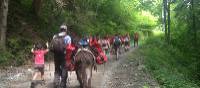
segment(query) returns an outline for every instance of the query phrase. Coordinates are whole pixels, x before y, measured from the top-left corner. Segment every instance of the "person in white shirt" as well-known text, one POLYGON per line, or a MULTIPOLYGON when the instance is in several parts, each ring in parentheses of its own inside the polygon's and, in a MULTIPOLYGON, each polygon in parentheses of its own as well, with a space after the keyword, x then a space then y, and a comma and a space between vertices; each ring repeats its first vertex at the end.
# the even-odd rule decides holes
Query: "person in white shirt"
POLYGON ((55 47, 53 48, 57 49, 53 51, 54 53, 54 62, 55 66, 54 81, 54 86, 58 86, 60 84, 62 88, 66 88, 66 80, 68 76, 67 72, 65 56, 66 56, 66 47, 69 43, 70 46, 71 42, 71 38, 67 33, 67 26, 65 25, 61 25, 59 31, 59 33, 54 35, 53 38, 54 43, 53 43, 55 47), (61 76, 61 81, 60 79, 61 76))

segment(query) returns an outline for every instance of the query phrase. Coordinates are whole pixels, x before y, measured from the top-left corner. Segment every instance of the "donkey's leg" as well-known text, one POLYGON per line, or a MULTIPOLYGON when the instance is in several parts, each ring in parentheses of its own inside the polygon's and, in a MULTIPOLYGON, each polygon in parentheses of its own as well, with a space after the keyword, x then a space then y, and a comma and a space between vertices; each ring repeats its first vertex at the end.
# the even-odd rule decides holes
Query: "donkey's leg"
POLYGON ((88 84, 87 75, 87 69, 89 69, 85 66, 87 64, 83 64, 85 65, 80 68, 82 68, 82 76, 83 88, 88 88, 88 84))
POLYGON ((88 88, 91 88, 91 82, 92 74, 92 70, 93 66, 91 66, 89 70, 91 71, 87 73, 88 79, 87 77, 88 81, 88 88), (88 73, 89 73, 89 74, 88 75, 88 73))
POLYGON ((84 88, 91 88, 91 75, 92 77, 91 72, 92 68, 91 67, 93 66, 85 66, 85 70, 84 68, 85 71, 83 73, 84 78, 83 76, 84 82, 84 88))
POLYGON ((77 78, 80 84, 80 88, 83 88, 83 84, 81 78, 82 80, 81 73, 82 72, 81 69, 77 69, 76 72, 77 78))

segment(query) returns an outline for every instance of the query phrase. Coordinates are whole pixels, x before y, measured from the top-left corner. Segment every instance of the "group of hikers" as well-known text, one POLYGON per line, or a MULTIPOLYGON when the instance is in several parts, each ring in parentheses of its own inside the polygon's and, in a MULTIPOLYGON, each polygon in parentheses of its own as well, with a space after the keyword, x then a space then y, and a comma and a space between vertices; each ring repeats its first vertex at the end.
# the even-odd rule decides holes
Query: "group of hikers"
MULTIPOLYGON (((121 48, 119 47, 124 47, 125 50, 128 50, 130 47, 130 38, 129 34, 128 34, 121 36, 117 34, 113 36, 108 36, 108 35, 102 38, 98 36, 85 36, 81 39, 77 39, 73 36, 74 37, 71 37, 67 30, 67 26, 65 25, 61 25, 58 33, 54 35, 52 41, 49 43, 47 42, 45 47, 40 43, 35 44, 31 51, 34 55, 34 62, 35 66, 34 67, 36 71, 35 72, 32 79, 34 81, 39 74, 41 74, 41 78, 44 82, 44 57, 47 52, 52 51, 54 54, 54 63, 55 67, 54 78, 55 85, 61 85, 62 88, 65 88, 66 86, 67 71, 76 71, 77 77, 79 81, 81 86, 84 88, 84 82, 79 80, 81 80, 84 76, 83 75, 79 77, 79 73, 82 72, 83 74, 83 71, 79 71, 80 66, 85 66, 80 64, 85 62, 78 62, 79 59, 76 58, 87 58, 89 57, 89 56, 93 57, 94 61, 92 65, 91 66, 95 67, 95 64, 102 64, 106 62, 107 62, 107 58, 106 54, 111 52, 115 52, 115 50, 121 48), (83 55, 79 57, 79 52, 80 54, 83 50, 83 55), (60 82, 61 80, 61 83, 56 84, 56 82, 60 82), (88 57, 86 57, 86 56, 88 52, 88 57), (73 41, 76 40, 77 42, 73 41)), ((134 41, 136 36, 137 40, 137 41, 134 42, 134 47, 138 42, 138 34, 134 34, 134 41)), ((34 87, 34 82, 32 82, 31 85, 32 88, 34 87)), ((91 84, 89 84, 85 86, 89 86, 91 84)))
POLYGON ((120 36, 117 34, 113 36, 106 36, 102 38, 98 37, 100 36, 95 37, 97 36, 89 37, 85 37, 80 40, 79 44, 85 47, 90 46, 91 46, 93 42, 97 42, 102 48, 105 54, 108 54, 110 50, 111 53, 112 51, 112 49, 121 47, 129 49, 130 47, 130 36, 128 34, 123 36, 120 36), (91 41, 94 39, 96 41, 91 41))

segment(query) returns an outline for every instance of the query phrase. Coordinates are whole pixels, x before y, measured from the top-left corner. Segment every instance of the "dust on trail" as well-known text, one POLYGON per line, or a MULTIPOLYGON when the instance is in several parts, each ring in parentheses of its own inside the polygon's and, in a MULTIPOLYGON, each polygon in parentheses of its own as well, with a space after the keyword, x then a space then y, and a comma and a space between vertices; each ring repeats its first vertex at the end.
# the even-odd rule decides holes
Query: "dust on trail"
MULTIPOLYGON (((145 67, 142 63, 142 62, 141 58, 137 57, 133 57, 130 55, 134 54, 135 50, 136 49, 133 49, 128 52, 124 54, 120 55, 120 59, 118 61, 111 57, 106 64, 102 65, 99 65, 98 68, 97 72, 93 70, 92 81, 92 88, 159 88, 159 86, 157 82, 150 76, 148 72, 144 71, 145 67), (134 58, 135 59, 130 59, 130 58, 134 58)), ((20 67, 16 68, 12 67, 13 68, 9 68, 6 72, 5 70, 1 70, 0 77, 0 88, 30 88, 32 74, 33 72, 34 71, 29 68, 31 67, 20 67)), ((54 74, 54 67, 53 62, 48 62, 50 63, 45 64, 45 82, 41 81, 38 80, 37 83, 36 88, 53 88, 53 83, 52 85, 54 74)), ((79 84, 76 77, 75 72, 68 72, 69 75, 67 84, 69 88, 79 88, 79 84)))

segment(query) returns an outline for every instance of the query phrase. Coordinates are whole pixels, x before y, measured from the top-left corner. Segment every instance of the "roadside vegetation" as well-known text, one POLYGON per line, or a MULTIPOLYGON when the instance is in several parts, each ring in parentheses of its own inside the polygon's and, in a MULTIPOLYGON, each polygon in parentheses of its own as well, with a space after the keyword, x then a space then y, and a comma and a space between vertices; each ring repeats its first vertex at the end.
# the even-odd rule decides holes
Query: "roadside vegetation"
POLYGON ((162 33, 162 34, 154 36, 149 37, 138 50, 139 55, 144 59, 144 63, 146 68, 154 77, 163 88, 199 88, 199 60, 195 56, 196 51, 190 52, 188 47, 181 47, 181 48, 172 44, 169 45, 165 43, 164 37, 164 33, 162 33), (185 51, 181 51, 185 48, 186 48, 189 50, 185 51))

